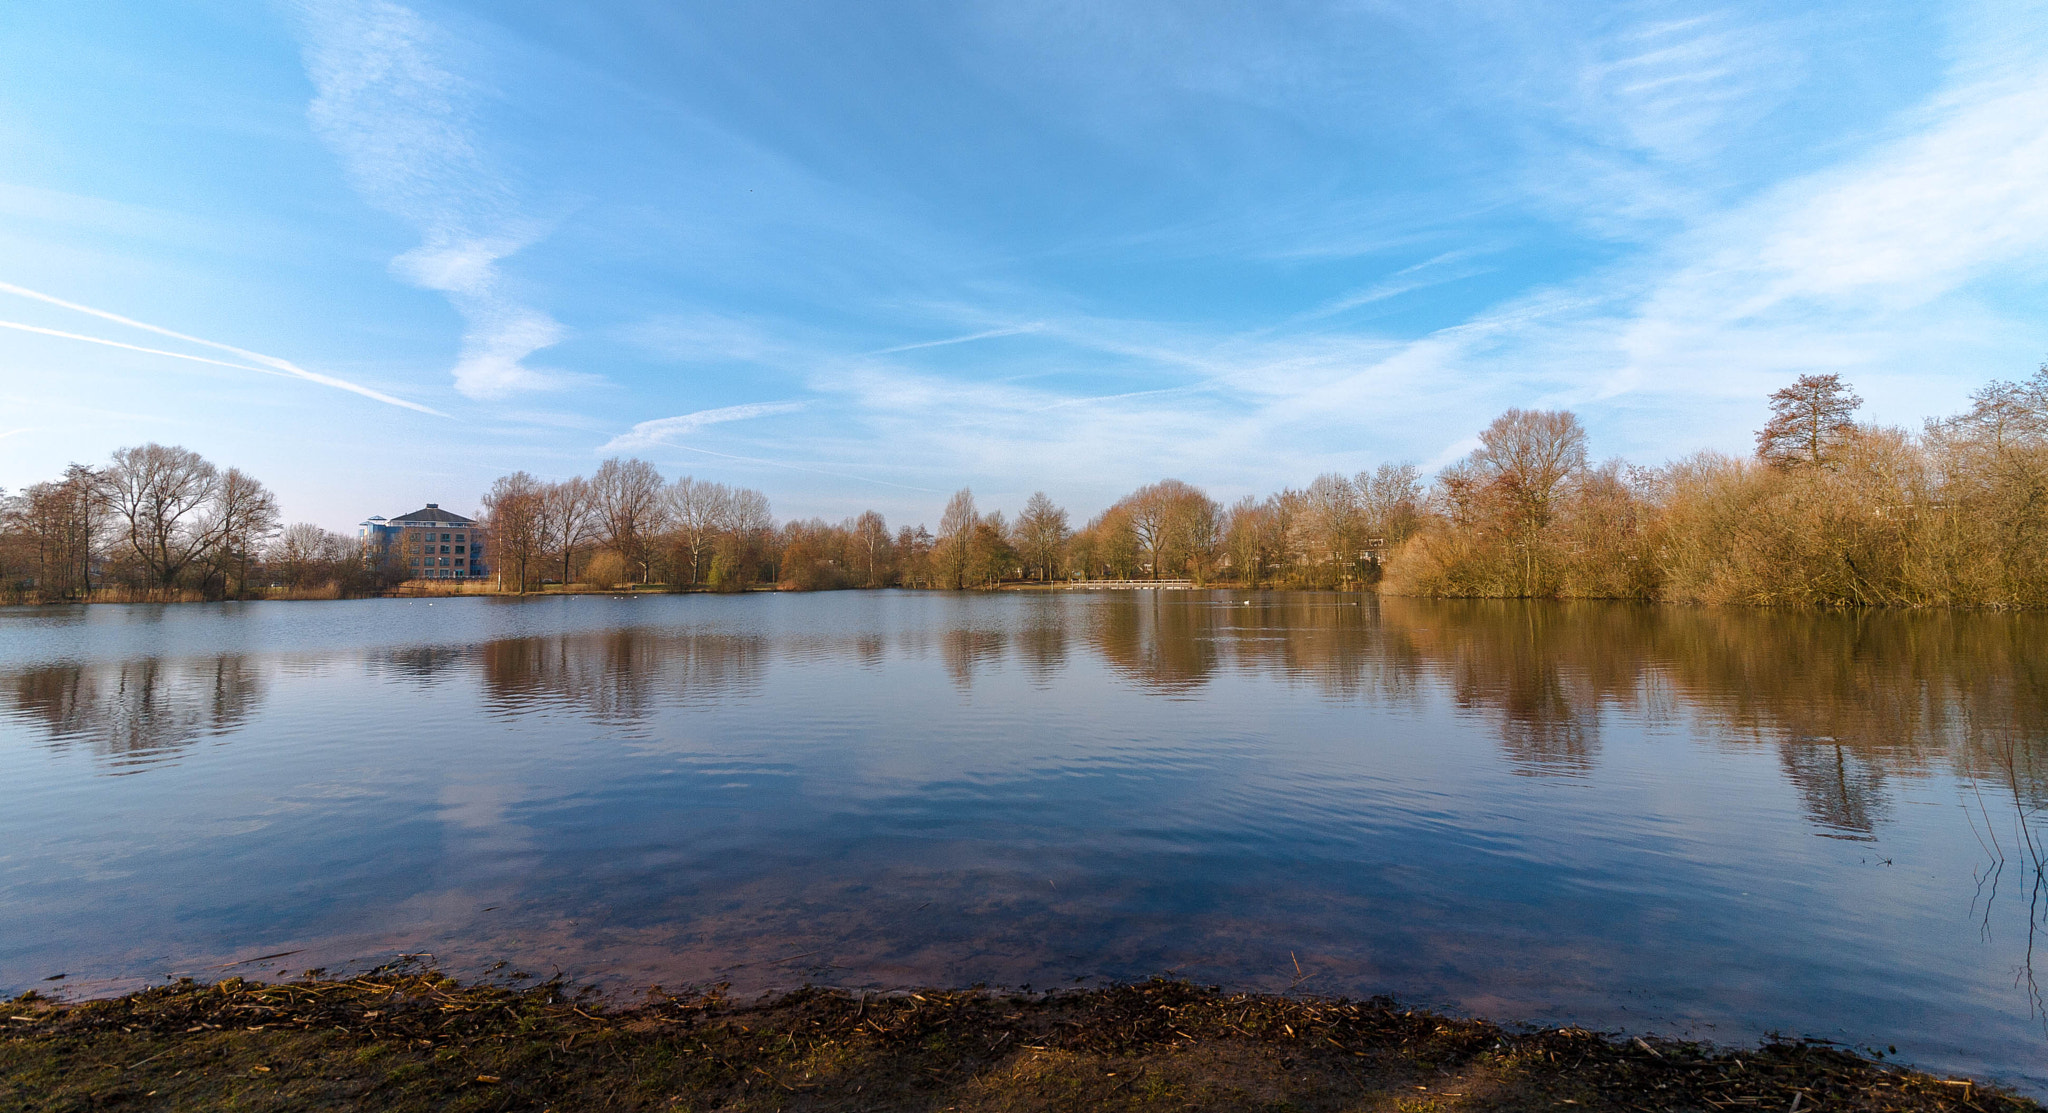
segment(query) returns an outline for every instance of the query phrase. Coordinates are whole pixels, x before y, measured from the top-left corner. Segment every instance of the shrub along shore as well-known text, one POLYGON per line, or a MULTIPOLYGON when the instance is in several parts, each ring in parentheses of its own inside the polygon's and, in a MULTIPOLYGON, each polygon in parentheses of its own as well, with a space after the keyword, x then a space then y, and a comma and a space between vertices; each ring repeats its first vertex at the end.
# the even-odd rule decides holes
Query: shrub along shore
POLYGON ((1523 1030, 1409 1010, 1384 999, 1356 1001, 1236 994, 1169 981, 1040 995, 975 990, 871 995, 813 988, 746 1003, 710 994, 649 994, 644 1002, 620 1008, 558 986, 463 985, 431 973, 388 970, 349 980, 181 982, 112 999, 60 1004, 32 993, 9 1002, 0 1038, 0 1108, 39 1111, 96 1109, 567 1110, 1380 1110, 1403 1113, 1522 1109, 1607 1111, 1711 1110, 2038 1113, 2040 1105, 1996 1088, 1931 1076, 1819 1042, 1773 1042, 1742 1051, 1677 1041, 1607 1036, 1574 1028, 1523 1030))

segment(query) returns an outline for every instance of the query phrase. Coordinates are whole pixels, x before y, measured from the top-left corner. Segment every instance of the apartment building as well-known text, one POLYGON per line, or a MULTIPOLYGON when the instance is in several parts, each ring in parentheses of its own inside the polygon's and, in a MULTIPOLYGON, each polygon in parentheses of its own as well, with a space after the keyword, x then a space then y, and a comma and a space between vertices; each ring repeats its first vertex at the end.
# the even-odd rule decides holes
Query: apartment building
POLYGON ((360 537, 389 564, 404 571, 410 579, 471 579, 488 574, 485 528, 472 519, 441 509, 438 504, 428 503, 422 510, 388 519, 376 515, 361 524, 360 537))

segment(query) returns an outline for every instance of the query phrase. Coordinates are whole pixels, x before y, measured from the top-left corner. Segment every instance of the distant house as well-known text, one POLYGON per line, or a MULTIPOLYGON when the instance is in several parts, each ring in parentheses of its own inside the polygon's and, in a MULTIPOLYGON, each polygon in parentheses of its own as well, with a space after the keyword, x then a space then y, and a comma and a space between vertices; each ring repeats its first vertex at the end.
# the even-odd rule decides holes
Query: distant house
POLYGON ((410 579, 471 579, 488 574, 486 547, 486 528, 472 519, 441 509, 438 504, 428 503, 422 510, 388 519, 376 515, 361 524, 360 534, 365 544, 391 566, 402 570, 410 579))

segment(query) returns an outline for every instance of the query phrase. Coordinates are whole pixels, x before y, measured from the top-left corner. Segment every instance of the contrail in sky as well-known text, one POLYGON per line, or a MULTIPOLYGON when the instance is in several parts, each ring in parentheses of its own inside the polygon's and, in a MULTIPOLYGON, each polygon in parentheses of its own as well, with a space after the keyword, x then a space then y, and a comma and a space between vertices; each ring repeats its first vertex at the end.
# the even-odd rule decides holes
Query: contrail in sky
POLYGON ((637 423, 629 432, 615 437, 598 451, 605 452, 643 448, 658 444, 671 443, 668 438, 691 433, 706 425, 788 413, 804 408, 802 401, 737 405, 637 423))
POLYGON ((236 354, 261 366, 255 367, 169 351, 138 346, 108 339, 0 320, 0 327, 4 327, 238 369, 292 377, 351 392, 385 403, 440 417, 449 416, 427 406, 392 396, 346 380, 304 369, 286 360, 230 345, 185 334, 4 282, 0 282, 0 291, 44 302, 150 332, 236 354))
POLYGON ((166 350, 152 348, 81 334, 18 322, 0 320, 0 327, 38 334, 87 342, 141 352, 276 376, 287 377, 284 372, 166 350))
POLYGON ((863 354, 871 356, 898 353, 908 351, 970 342, 979 340, 1038 332, 1044 327, 1040 322, 1012 327, 999 328, 967 335, 929 341, 905 344, 881 349, 863 354))

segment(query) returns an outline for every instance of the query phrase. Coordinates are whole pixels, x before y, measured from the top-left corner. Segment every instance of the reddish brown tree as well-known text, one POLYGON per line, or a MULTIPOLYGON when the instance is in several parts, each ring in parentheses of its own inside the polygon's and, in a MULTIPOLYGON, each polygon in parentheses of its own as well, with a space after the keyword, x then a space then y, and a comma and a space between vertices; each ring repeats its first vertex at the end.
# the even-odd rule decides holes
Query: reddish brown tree
POLYGON ((1792 385, 1771 394, 1772 418, 1757 434, 1757 457, 1780 468, 1826 466, 1843 443, 1855 436, 1854 413, 1863 401, 1836 374, 1802 375, 1792 385))
POLYGON ((524 470, 498 478, 482 500, 493 552, 491 563, 498 570, 501 587, 508 571, 512 573, 513 587, 516 593, 524 594, 547 553, 546 486, 524 470))

